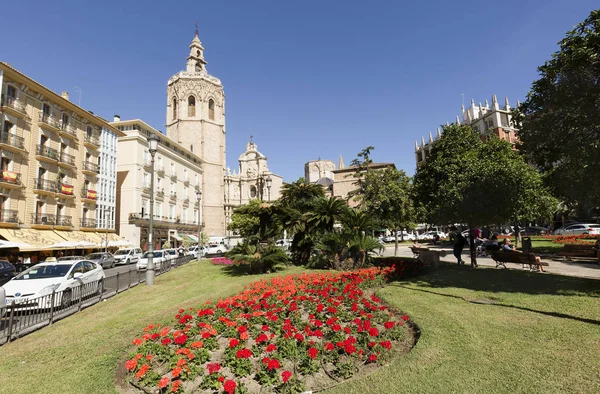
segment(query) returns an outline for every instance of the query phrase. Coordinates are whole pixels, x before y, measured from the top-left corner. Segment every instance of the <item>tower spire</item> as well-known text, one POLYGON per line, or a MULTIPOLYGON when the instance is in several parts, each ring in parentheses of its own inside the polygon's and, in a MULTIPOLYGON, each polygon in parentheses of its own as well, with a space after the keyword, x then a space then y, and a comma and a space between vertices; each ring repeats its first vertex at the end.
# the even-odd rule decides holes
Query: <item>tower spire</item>
POLYGON ((190 51, 189 55, 187 58, 186 71, 191 73, 196 72, 206 72, 206 65, 207 63, 204 59, 204 49, 198 35, 198 29, 196 21, 195 30, 195 35, 189 47, 190 51))
POLYGON ((198 22, 196 19, 195 26, 195 37, 198 37, 199 36, 198 27, 198 22))
POLYGON ((344 162, 341 154, 338 161, 338 169, 344 169, 345 167, 344 162))

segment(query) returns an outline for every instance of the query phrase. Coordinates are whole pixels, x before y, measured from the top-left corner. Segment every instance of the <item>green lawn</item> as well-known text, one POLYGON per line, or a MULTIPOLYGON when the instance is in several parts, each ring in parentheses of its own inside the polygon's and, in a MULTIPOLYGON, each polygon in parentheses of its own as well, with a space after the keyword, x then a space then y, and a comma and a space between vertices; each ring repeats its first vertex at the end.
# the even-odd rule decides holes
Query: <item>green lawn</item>
MULTIPOLYGON (((443 264, 436 272, 413 281, 392 283, 377 293, 389 303, 407 313, 421 327, 422 335, 417 345, 409 355, 398 359, 370 375, 340 385, 327 392, 348 394, 413 392, 418 393, 511 393, 515 392, 540 393, 600 393, 600 282, 545 274, 534 274, 515 270, 471 269, 443 264), (490 300, 497 304, 477 303, 490 300)), ((0 348, 0 393, 115 393, 116 366, 130 350, 130 341, 149 323, 169 322, 180 307, 197 306, 204 301, 235 293, 245 284, 260 278, 256 276, 228 276, 218 267, 202 262, 192 263, 159 277, 155 287, 140 286, 60 322, 0 348)), ((299 272, 298 267, 285 272, 299 272)))

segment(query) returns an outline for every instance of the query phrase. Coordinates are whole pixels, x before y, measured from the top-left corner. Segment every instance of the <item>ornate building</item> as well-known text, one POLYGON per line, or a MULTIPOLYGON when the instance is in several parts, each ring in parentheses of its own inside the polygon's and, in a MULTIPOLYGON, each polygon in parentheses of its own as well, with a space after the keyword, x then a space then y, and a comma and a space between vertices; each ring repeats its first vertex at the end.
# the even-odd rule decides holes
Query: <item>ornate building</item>
POLYGON ((239 206, 246 204, 252 199, 260 199, 266 201, 270 201, 275 200, 279 197, 283 180, 281 176, 272 173, 269 169, 267 163, 267 157, 257 150, 257 145, 253 142, 251 136, 251 141, 246 144, 246 151, 239 156, 239 167, 237 173, 232 172, 228 167, 225 178, 225 210, 226 222, 229 222, 234 209, 239 206))
POLYGON ((224 179, 226 162, 225 98, 223 86, 219 79, 208 74, 206 68, 207 63, 204 58, 204 50, 197 33, 191 43, 185 71, 181 71, 170 78, 167 84, 166 136, 202 159, 204 172, 200 186, 203 193, 202 206, 205 231, 211 235, 220 235, 225 234, 226 227, 224 199, 224 179))

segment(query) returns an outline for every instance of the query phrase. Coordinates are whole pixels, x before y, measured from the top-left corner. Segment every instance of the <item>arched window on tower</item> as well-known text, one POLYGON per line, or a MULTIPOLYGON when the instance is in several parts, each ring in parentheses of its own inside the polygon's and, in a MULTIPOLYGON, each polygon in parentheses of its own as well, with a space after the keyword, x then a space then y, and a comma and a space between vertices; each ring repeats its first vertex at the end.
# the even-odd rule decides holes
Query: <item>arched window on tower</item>
POLYGON ((177 119, 177 102, 176 98, 173 98, 172 103, 172 119, 175 120, 177 119))
POLYGON ((193 96, 189 96, 188 99, 188 117, 194 117, 196 116, 195 112, 195 97, 193 96))
POLYGON ((215 120, 214 99, 210 99, 208 104, 209 118, 211 120, 215 120))

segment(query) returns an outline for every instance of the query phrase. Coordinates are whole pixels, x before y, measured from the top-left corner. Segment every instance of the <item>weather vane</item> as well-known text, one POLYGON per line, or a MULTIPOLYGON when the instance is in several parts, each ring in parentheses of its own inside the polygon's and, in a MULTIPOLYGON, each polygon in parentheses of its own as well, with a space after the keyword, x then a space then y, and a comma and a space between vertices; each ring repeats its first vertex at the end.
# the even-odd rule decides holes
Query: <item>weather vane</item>
POLYGON ((250 143, 254 142, 253 141, 253 135, 250 135, 250 143))
POLYGON ((195 26, 195 35, 197 36, 199 35, 198 30, 198 23, 196 19, 195 26))

